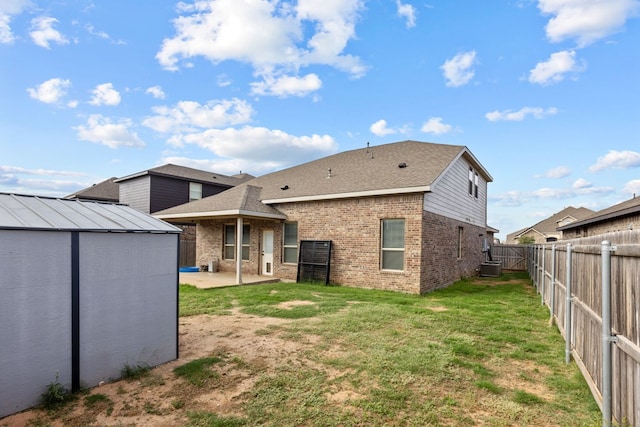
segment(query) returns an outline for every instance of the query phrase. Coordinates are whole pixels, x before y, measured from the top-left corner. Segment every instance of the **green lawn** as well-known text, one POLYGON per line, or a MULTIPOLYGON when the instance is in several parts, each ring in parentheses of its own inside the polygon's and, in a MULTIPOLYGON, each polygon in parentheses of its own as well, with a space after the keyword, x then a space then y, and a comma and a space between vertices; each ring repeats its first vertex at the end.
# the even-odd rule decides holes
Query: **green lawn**
POLYGON ((307 350, 295 360, 284 361, 275 371, 255 371, 258 378, 253 390, 243 396, 242 416, 225 418, 209 412, 189 411, 190 426, 232 425, 263 426, 470 426, 474 425, 497 426, 598 426, 602 417, 576 365, 564 363, 564 343, 556 328, 549 326, 547 309, 542 306, 526 274, 507 273, 500 278, 479 278, 461 281, 448 288, 422 296, 313 284, 274 284, 201 290, 182 284, 180 291, 181 316, 204 314, 224 315, 236 308, 247 314, 295 319, 287 324, 262 330, 261 334, 276 334, 282 338, 306 343, 307 350), (286 301, 305 301, 306 305, 278 306, 286 301))

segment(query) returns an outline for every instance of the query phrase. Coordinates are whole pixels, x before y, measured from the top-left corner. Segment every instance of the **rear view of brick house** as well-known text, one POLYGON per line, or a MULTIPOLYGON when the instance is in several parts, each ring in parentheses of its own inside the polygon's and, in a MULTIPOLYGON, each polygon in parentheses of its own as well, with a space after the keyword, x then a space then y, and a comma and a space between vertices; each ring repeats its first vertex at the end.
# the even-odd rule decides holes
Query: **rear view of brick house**
POLYGON ((241 282, 242 273, 263 275, 296 280, 300 242, 308 240, 328 240, 332 242, 330 282, 347 286, 382 289, 413 293, 423 293, 448 285, 462 277, 475 275, 484 258, 483 248, 486 231, 487 187, 492 177, 467 147, 412 141, 404 141, 343 152, 256 178, 218 194, 158 212, 154 216, 169 221, 190 221, 197 225, 197 262, 203 266, 214 260, 221 271, 236 271, 236 278, 241 282))

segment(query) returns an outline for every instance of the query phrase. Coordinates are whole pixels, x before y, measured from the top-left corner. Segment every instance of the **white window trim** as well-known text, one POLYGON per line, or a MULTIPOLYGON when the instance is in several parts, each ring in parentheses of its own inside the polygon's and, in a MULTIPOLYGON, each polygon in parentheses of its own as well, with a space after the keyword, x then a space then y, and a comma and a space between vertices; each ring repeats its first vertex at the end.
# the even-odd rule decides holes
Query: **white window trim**
POLYGON ((288 245, 284 242, 286 242, 286 238, 285 234, 286 232, 286 228, 284 224, 298 224, 298 221, 288 221, 283 224, 282 230, 282 260, 283 264, 287 264, 296 265, 298 262, 298 240, 299 231, 296 227, 296 245, 288 245), (296 262, 285 261, 285 249, 296 249, 296 262))
POLYGON ((406 233, 403 240, 403 248, 386 248, 383 246, 384 238, 384 221, 389 220, 402 220, 406 228, 406 220, 403 218, 383 218, 380 223, 380 248, 381 246, 380 255, 380 267, 381 271, 390 272, 400 272, 405 271, 405 266, 406 258, 404 255, 406 251, 406 233), (383 260, 385 252, 402 252, 403 256, 402 269, 397 269, 383 268, 383 260))

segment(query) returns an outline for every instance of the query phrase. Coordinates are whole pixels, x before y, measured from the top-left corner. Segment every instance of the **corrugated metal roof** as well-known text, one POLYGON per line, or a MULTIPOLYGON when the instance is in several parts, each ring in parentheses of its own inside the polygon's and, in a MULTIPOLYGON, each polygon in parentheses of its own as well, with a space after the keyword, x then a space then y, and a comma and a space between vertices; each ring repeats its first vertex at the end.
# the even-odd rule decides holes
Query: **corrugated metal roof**
POLYGON ((40 230, 91 231, 141 232, 170 233, 179 233, 180 229, 168 223, 136 210, 126 205, 75 200, 69 200, 27 195, 0 193, 0 229, 35 229, 40 230))

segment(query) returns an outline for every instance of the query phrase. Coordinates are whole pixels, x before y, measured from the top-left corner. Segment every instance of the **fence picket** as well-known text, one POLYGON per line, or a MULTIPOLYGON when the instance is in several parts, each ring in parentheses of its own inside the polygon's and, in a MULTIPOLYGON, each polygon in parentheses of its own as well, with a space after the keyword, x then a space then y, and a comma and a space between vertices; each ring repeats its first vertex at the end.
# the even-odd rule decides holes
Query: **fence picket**
MULTIPOLYGON (((607 337, 602 326, 603 291, 602 286, 602 240, 608 240, 612 243, 610 272, 611 290, 611 325, 610 332, 612 344, 611 365, 611 415, 619 423, 633 427, 640 427, 640 234, 640 230, 627 230, 605 235, 567 241, 560 241, 547 245, 526 246, 522 245, 495 245, 492 250, 494 260, 500 260, 504 269, 519 269, 523 266, 528 270, 533 284, 541 294, 543 303, 549 304, 550 316, 567 341, 567 348, 587 381, 599 406, 603 410, 603 379, 603 349, 607 337)), ((605 421, 603 411, 603 425, 607 425, 605 421)))

